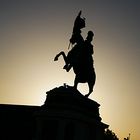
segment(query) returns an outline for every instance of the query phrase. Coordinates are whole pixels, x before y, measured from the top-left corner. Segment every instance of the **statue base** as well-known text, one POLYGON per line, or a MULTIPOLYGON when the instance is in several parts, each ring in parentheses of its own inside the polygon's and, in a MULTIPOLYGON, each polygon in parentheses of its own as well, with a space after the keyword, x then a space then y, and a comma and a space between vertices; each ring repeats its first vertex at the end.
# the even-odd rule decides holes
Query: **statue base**
POLYGON ((109 126, 101 122, 101 118, 99 114, 99 107, 100 105, 96 102, 83 96, 80 92, 72 87, 68 86, 60 86, 62 87, 52 89, 52 90, 47 92, 47 97, 45 102, 40 111, 36 113, 37 125, 37 131, 36 140, 45 140, 43 139, 52 140, 78 140, 76 139, 83 140, 92 140, 90 139, 99 140, 103 140, 104 134, 104 130, 109 126))

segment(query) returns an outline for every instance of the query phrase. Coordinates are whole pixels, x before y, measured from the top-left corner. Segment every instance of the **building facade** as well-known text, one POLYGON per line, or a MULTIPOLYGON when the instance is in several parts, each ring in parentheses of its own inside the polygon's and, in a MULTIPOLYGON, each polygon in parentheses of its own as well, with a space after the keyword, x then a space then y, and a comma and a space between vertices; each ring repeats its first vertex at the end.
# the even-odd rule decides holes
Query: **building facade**
POLYGON ((101 118, 99 112, 99 107, 100 105, 96 102, 83 96, 80 92, 71 87, 65 86, 61 86, 63 87, 55 88, 47 93, 47 97, 44 105, 40 106, 35 106, 13 105, 0 105, 0 140, 10 140, 12 139, 17 140, 104 140, 104 130, 109 126, 101 122, 101 118))

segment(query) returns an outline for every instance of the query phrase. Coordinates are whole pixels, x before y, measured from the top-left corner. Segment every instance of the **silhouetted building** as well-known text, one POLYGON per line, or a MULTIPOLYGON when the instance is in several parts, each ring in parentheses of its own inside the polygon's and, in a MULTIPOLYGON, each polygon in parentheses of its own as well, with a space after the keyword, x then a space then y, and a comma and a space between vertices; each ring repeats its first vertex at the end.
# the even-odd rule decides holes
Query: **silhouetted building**
POLYGON ((34 113, 35 112, 41 109, 40 108, 39 106, 33 106, 15 105, 7 105, 1 104, 0 107, 0 140, 32 140, 33 136, 35 132, 36 126, 34 125, 36 125, 34 113))
POLYGON ((0 120, 2 125, 0 125, 0 139, 3 140, 12 140, 10 139, 19 140, 75 140, 103 140, 104 131, 109 126, 101 122, 101 118, 99 114, 99 107, 100 105, 96 102, 83 96, 80 92, 71 87, 67 86, 61 86, 63 87, 56 88, 48 92, 47 93, 47 97, 45 103, 40 107, 34 106, 28 106, 0 105, 0 120))
POLYGON ((101 118, 99 115, 99 107, 100 105, 96 102, 85 97, 77 90, 71 87, 67 86, 62 87, 56 88, 48 92, 47 93, 47 98, 45 103, 42 107, 42 108, 36 115, 37 123, 36 140, 103 140, 104 132, 105 128, 109 126, 101 122, 101 118))

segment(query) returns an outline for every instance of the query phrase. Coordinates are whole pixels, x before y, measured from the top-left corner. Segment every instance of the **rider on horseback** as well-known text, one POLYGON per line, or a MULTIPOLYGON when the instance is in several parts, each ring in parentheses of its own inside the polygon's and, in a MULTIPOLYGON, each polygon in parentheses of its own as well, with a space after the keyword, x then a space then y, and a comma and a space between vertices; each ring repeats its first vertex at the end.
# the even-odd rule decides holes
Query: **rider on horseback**
POLYGON ((84 96, 88 97, 91 93, 93 90, 93 85, 94 87, 96 77, 95 74, 93 66, 93 61, 92 57, 93 51, 93 46, 91 43, 92 40, 94 35, 92 31, 89 31, 86 39, 85 42, 83 38, 81 35, 81 29, 85 27, 85 19, 80 17, 81 15, 81 10, 75 20, 73 30, 72 36, 70 39, 70 43, 75 46, 69 51, 67 57, 63 51, 56 55, 55 60, 54 58, 55 62, 61 54, 62 55, 64 59, 66 64, 65 65, 63 68, 64 69, 66 69, 67 73, 73 66, 74 73, 76 74, 74 83, 74 87, 77 89, 78 82, 79 83, 83 83, 88 82, 89 88, 89 93, 86 95, 84 96))
POLYGON ((67 62, 65 66, 64 65, 63 69, 66 69, 67 72, 71 69, 72 65, 70 64, 77 63, 74 61, 78 60, 78 56, 80 53, 81 47, 83 46, 84 40, 82 36, 81 35, 81 29, 85 27, 85 18, 81 18, 81 10, 75 20, 73 29, 72 36, 70 39, 70 42, 73 46, 75 43, 75 45, 69 52, 67 56, 67 62))

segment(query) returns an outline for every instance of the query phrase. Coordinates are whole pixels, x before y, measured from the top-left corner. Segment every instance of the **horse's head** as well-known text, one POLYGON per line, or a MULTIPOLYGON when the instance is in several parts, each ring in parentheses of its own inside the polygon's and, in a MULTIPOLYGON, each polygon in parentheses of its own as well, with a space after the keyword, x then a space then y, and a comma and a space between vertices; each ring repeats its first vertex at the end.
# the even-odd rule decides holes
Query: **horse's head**
POLYGON ((81 10, 75 20, 74 25, 73 32, 74 32, 81 29, 85 27, 85 18, 81 18, 81 14, 82 12, 81 10))

